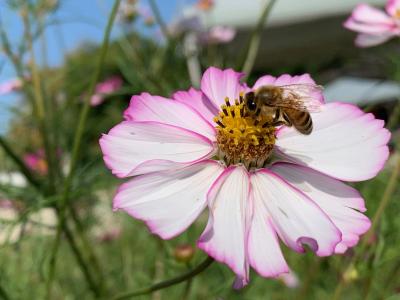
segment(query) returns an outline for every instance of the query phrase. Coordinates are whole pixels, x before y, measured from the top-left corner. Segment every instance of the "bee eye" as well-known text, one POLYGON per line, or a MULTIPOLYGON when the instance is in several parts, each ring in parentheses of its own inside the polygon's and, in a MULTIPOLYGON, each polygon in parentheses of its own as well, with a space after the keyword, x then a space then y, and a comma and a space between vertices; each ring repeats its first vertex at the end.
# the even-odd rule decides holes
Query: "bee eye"
POLYGON ((252 99, 248 101, 247 101, 246 105, 249 110, 252 111, 256 110, 257 106, 254 100, 252 99))

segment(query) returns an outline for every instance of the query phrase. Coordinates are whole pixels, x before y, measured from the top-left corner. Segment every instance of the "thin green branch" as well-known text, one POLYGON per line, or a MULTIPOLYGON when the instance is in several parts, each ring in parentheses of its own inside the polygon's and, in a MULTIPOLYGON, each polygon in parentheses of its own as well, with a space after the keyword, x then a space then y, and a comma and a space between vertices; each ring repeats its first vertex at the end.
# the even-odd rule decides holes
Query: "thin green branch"
POLYGON ((259 18, 257 25, 254 29, 249 40, 249 42, 245 52, 246 54, 244 61, 242 65, 242 70, 245 74, 244 81, 249 76, 253 68, 260 44, 262 32, 264 28, 269 15, 276 1, 277 0, 270 0, 266 5, 259 18))
POLYGON ((120 300, 127 299, 138 296, 152 293, 152 292, 172 286, 186 281, 194 277, 209 267, 214 261, 214 259, 208 256, 206 259, 193 269, 174 278, 157 283, 145 288, 140 289, 136 291, 124 293, 117 296, 111 299, 115 300, 120 300))
POLYGON ((41 83, 41 77, 36 64, 33 43, 33 38, 31 32, 31 28, 28 13, 22 14, 22 18, 26 32, 26 37, 31 60, 30 65, 32 76, 34 101, 35 105, 36 117, 38 122, 42 137, 44 146, 45 154, 48 166, 49 174, 48 178, 49 180, 50 190, 55 191, 55 165, 54 167, 55 160, 54 155, 51 144, 48 127, 46 123, 46 113, 45 100, 43 94, 41 83))
POLYGON ((70 246, 77 260, 77 261, 81 268, 87 281, 89 286, 93 293, 96 297, 99 297, 101 293, 100 292, 101 287, 97 285, 89 270, 89 266, 86 263, 83 256, 82 255, 75 240, 73 235, 68 226, 64 226, 64 231, 70 246))
POLYGON ((63 195, 61 199, 60 208, 59 221, 55 240, 51 255, 49 274, 47 285, 48 298, 50 297, 52 284, 56 266, 56 258, 61 238, 61 234, 66 222, 66 215, 65 208, 67 204, 70 192, 73 177, 75 172, 76 166, 79 156, 84 129, 85 128, 90 106, 90 97, 94 92, 96 84, 99 79, 105 59, 108 48, 109 40, 111 31, 121 0, 115 0, 112 11, 109 17, 106 29, 104 34, 103 41, 97 67, 96 69, 90 85, 88 95, 81 110, 77 127, 74 139, 70 166, 68 175, 65 180, 63 195))
POLYGON ((100 284, 102 285, 104 281, 104 275, 100 266, 100 265, 99 261, 87 236, 85 233, 85 229, 80 219, 78 214, 72 205, 69 206, 69 210, 71 217, 71 219, 74 223, 76 228, 76 232, 77 232, 83 244, 83 247, 87 250, 87 254, 90 265, 93 266, 100 280, 100 284))
POLYGON ((4 288, 0 285, 0 299, 7 300, 11 299, 10 297, 4 288))
POLYGON ((149 3, 153 13, 156 21, 160 27, 161 31, 168 42, 170 41, 170 37, 168 29, 161 15, 157 5, 154 0, 149 0, 149 3))
POLYGON ((25 164, 14 151, 8 144, 4 139, 4 138, 0 136, 0 145, 3 149, 6 154, 12 159, 19 169, 20 171, 25 177, 35 188, 39 189, 41 185, 39 181, 36 179, 32 173, 25 164))

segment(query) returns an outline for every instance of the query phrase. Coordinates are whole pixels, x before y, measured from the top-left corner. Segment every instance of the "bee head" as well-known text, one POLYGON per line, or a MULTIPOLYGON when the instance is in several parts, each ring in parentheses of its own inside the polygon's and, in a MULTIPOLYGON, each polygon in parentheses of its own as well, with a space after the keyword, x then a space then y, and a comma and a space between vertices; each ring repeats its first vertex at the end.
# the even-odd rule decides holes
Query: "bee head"
POLYGON ((257 103, 255 101, 255 93, 253 92, 248 92, 245 96, 245 102, 246 108, 250 111, 255 111, 257 108, 257 103))

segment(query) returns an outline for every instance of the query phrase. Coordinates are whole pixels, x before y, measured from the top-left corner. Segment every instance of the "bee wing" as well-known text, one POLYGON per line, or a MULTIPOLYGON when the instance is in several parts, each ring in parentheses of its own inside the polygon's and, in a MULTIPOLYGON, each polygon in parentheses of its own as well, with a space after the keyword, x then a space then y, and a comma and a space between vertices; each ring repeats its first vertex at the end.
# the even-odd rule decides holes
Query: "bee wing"
POLYGON ((293 84, 289 85, 280 86, 283 92, 282 98, 277 106, 285 107, 290 108, 296 109, 301 111, 314 112, 319 112, 322 104, 318 96, 322 93, 323 87, 319 85, 309 84, 293 84))

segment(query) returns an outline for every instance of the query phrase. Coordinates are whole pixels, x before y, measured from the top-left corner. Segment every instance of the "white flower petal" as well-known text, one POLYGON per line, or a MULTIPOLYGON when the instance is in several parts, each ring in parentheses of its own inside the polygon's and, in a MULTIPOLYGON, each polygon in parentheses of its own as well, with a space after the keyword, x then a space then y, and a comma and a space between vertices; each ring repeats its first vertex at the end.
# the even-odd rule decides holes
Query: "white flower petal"
POLYGON ((266 209, 272 221, 276 231, 285 244, 298 252, 304 252, 303 244, 307 244, 317 255, 322 256, 332 255, 336 246, 341 240, 341 233, 323 211, 303 193, 289 184, 279 176, 265 169, 261 169, 251 176, 251 182, 255 197, 263 200, 266 209))
POLYGON ((188 228, 203 210, 206 206, 206 195, 214 180, 223 172, 224 168, 218 163, 214 161, 203 161, 179 170, 158 172, 135 177, 126 183, 120 186, 114 200, 114 209, 122 209, 126 211, 135 218, 145 221, 152 232, 165 239, 171 238, 179 234, 188 228))
POLYGON ((363 199, 357 190, 337 180, 306 167, 285 163, 276 163, 271 168, 271 170, 284 178, 289 183, 300 190, 314 201, 329 217, 342 233, 342 242, 336 246, 335 253, 343 253, 344 250, 357 244, 360 235, 365 233, 370 228, 370 221, 366 216, 356 210, 364 212, 366 210, 363 199))
POLYGON ((114 174, 120 177, 132 176, 157 171, 175 168, 178 163, 191 163, 213 156, 213 143, 205 137, 188 130, 173 126, 155 122, 142 122, 124 121, 112 129, 100 139, 100 144, 104 157, 104 161, 114 174))
POLYGON ((387 144, 391 134, 385 129, 383 121, 375 119, 372 114, 366 114, 357 107, 349 104, 339 103, 330 103, 321 107, 321 112, 312 114, 314 129, 310 135, 304 135, 297 132, 293 127, 283 127, 277 132, 276 151, 292 161, 309 167, 336 178, 348 181, 360 181, 372 178, 381 170, 389 155, 387 144))
POLYGON ((190 130, 206 137, 213 141, 215 140, 215 128, 202 116, 194 109, 188 105, 188 104, 157 96, 153 96, 147 93, 142 93, 141 95, 132 97, 129 107, 124 113, 124 117, 128 120, 133 121, 153 121, 175 126, 190 130))
POLYGON ((184 103, 190 106, 200 113, 205 119, 213 123, 213 118, 218 114, 219 108, 215 106, 215 104, 210 101, 202 92, 197 90, 191 87, 188 91, 178 91, 174 93, 172 97, 177 101, 184 103))
POLYGON ((198 247, 202 249, 215 259, 226 264, 236 273, 239 278, 234 286, 239 287, 238 282, 241 281, 241 286, 246 284, 248 280, 248 264, 246 261, 246 253, 245 246, 247 231, 246 233, 248 214, 249 180, 247 171, 242 167, 230 167, 219 177, 210 190, 207 198, 210 212, 209 221, 205 230, 198 241, 198 247))
POLYGON ((283 256, 276 233, 273 226, 273 223, 270 216, 264 205, 264 195, 262 195, 258 192, 253 190, 252 196, 253 206, 253 215, 250 228, 247 246, 248 248, 248 256, 250 265, 262 276, 267 277, 276 277, 283 273, 289 272, 289 269, 283 256))
POLYGON ((209 67, 204 73, 201 82, 201 88, 202 92, 206 95, 215 106, 219 108, 223 104, 225 104, 225 98, 228 97, 231 103, 234 103, 235 99, 239 99, 240 92, 245 90, 244 86, 240 84, 240 79, 243 75, 243 73, 238 73, 231 69, 222 70, 214 67, 209 67))

